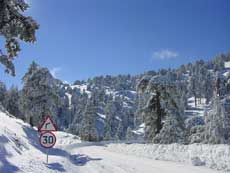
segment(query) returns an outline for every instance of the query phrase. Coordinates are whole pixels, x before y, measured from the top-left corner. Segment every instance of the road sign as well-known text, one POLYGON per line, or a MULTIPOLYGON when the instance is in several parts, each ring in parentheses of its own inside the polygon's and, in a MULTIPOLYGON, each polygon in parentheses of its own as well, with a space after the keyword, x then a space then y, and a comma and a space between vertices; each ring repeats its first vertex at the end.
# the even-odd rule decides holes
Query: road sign
POLYGON ((47 148, 45 149, 51 148, 55 145, 56 141, 56 136, 51 132, 45 132, 41 134, 39 140, 40 143, 42 147, 47 148))
POLYGON ((56 125, 55 125, 50 117, 51 116, 47 116, 45 120, 40 127, 38 131, 41 132, 52 132, 57 131, 57 129, 56 125))

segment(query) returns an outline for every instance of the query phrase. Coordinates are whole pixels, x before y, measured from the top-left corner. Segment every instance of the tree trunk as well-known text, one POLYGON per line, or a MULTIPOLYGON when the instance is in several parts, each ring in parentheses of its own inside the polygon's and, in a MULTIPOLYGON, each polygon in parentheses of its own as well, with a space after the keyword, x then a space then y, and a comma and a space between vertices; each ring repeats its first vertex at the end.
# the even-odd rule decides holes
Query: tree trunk
POLYGON ((158 134, 160 131, 162 127, 162 112, 160 102, 160 93, 158 90, 156 93, 156 105, 157 119, 156 124, 157 122, 156 126, 157 124, 157 129, 156 133, 158 134))
POLYGON ((195 93, 194 97, 195 103, 195 108, 197 105, 197 98, 195 93))

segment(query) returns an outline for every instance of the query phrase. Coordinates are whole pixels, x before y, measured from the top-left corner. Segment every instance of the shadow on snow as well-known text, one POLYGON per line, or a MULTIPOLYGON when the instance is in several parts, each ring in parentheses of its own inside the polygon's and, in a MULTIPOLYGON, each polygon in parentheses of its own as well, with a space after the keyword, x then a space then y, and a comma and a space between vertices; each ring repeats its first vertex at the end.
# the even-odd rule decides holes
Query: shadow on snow
MULTIPOLYGON (((86 155, 82 155, 76 154, 77 155, 72 155, 66 151, 58 148, 52 148, 48 150, 49 155, 57 156, 67 158, 73 164, 77 166, 83 166, 88 163, 87 162, 91 161, 95 161, 102 160, 101 158, 90 158, 90 157, 86 155)), ((24 132, 25 130, 26 135, 29 140, 30 144, 34 146, 35 148, 39 150, 43 153, 46 154, 46 149, 40 146, 38 133, 34 129, 24 126, 23 127, 24 132)), ((52 163, 47 165, 48 168, 62 172, 65 172, 65 170, 61 164, 59 163, 52 163)))
POLYGON ((66 172, 66 171, 60 163, 51 163, 47 165, 48 168, 53 170, 56 171, 62 172, 66 172))
POLYGON ((80 154, 76 154, 78 155, 70 155, 69 158, 71 162, 72 163, 78 166, 84 166, 87 162, 92 161, 98 161, 103 159, 99 158, 91 158, 86 155, 80 154))
POLYGON ((19 171, 19 168, 7 161, 7 157, 11 157, 12 155, 7 152, 4 145, 9 142, 11 141, 6 137, 4 136, 0 136, 0 142, 1 140, 0 147, 0 172, 5 173, 6 171, 6 173, 10 172, 8 173, 13 173, 19 171))

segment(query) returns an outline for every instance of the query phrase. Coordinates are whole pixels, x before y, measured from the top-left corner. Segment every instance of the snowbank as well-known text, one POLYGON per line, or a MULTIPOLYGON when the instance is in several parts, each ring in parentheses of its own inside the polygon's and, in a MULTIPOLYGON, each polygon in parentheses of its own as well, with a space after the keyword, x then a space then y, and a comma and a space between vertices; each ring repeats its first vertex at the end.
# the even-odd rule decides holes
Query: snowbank
POLYGON ((106 149, 107 150, 134 155, 136 156, 149 158, 157 160, 169 161, 180 162, 191 164, 195 166, 199 166, 204 165, 210 168, 230 172, 230 145, 212 145, 200 144, 184 145, 174 144, 168 145, 146 144, 129 144, 131 145, 123 144, 109 144, 106 149))
POLYGON ((6 113, 0 112, 0 167, 0 173, 11 173, 15 172, 26 173, 47 173, 70 172, 75 172, 71 170, 77 170, 77 166, 72 163, 69 157, 71 155, 66 151, 57 147, 74 143, 79 142, 79 138, 73 135, 63 132, 54 132, 58 139, 54 148, 49 150, 49 160, 50 164, 45 164, 46 158, 46 150, 41 147, 38 140, 38 133, 36 129, 37 128, 33 128, 28 124, 6 113))

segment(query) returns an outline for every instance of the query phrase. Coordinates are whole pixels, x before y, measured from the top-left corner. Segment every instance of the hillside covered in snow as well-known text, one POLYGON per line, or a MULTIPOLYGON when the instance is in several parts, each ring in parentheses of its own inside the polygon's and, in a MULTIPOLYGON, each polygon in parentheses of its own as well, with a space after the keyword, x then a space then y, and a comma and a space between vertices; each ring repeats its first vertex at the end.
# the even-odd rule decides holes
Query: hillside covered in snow
MULTIPOLYGON (((81 172, 95 172, 95 167, 102 172, 114 170, 118 172, 139 172, 144 167, 137 164, 129 166, 130 160, 134 163, 142 162, 135 157, 140 157, 147 163, 145 172, 152 172, 155 168, 151 166, 157 160, 178 162, 189 166, 192 173, 197 169, 201 172, 206 170, 204 166, 223 171, 229 171, 230 117, 230 71, 229 66, 230 58, 229 54, 223 54, 206 63, 202 60, 187 64, 175 69, 162 69, 158 71, 151 71, 138 75, 99 76, 83 81, 76 81, 72 84, 68 84, 54 77, 47 68, 42 67, 33 61, 22 80, 24 86, 20 90, 14 87, 7 90, 4 83, 0 82, 0 103, 3 111, 0 117, 1 122, 8 122, 0 124, 1 136, 1 170, 33 172, 31 169, 35 166, 45 171, 73 172, 77 169, 81 172), (50 151, 50 159, 53 164, 46 165, 44 161, 46 151, 39 145, 37 129, 47 115, 51 116, 58 128, 59 132, 57 132, 58 139, 56 147, 50 151), (128 162, 115 161, 113 157, 118 159, 127 158, 128 162), (191 165, 202 166, 201 168, 190 167, 191 165), (25 160, 18 164, 17 160, 25 160), (125 152, 129 156, 124 156, 125 152)), ((158 162, 160 167, 166 164, 158 162)), ((175 164, 175 167, 175 172, 179 165, 175 164)))
POLYGON ((107 172, 136 173, 142 172, 147 173, 176 173, 180 172, 197 173, 217 173, 220 171, 215 171, 204 167, 204 166, 216 169, 228 171, 230 170, 230 156, 229 158, 230 148, 226 145, 195 145, 185 146, 176 144, 170 145, 131 144, 107 142, 92 143, 88 142, 81 142, 77 136, 62 132, 56 132, 57 139, 57 143, 53 149, 49 149, 49 163, 46 165, 46 150, 39 145, 38 139, 39 135, 36 129, 7 113, 0 112, 0 118, 1 122, 0 127, 0 173, 12 173, 16 172, 29 173, 37 173, 44 172, 55 173, 59 172, 78 173, 109 173, 107 172))
MULTIPOLYGON (((22 80, 24 86, 20 90, 14 87, 7 90, 4 83, 0 83, 0 102, 6 110, 15 116, 27 122, 33 126, 39 126, 44 116, 51 115, 61 131, 65 131, 80 136, 83 140, 92 141, 115 140, 134 140, 139 139, 156 143, 181 143, 185 144, 197 142, 210 143, 207 135, 215 137, 216 134, 230 131, 227 124, 218 129, 210 120, 213 113, 220 109, 228 113, 228 103, 230 92, 230 71, 229 66, 230 58, 228 54, 222 54, 207 62, 200 60, 194 63, 185 64, 176 69, 162 69, 158 71, 151 71, 138 75, 99 76, 83 81, 76 80, 73 84, 68 84, 53 77, 47 68, 41 67, 37 63, 33 62, 28 69, 22 80), (171 132, 170 128, 178 127, 176 134, 169 134, 173 137, 171 141, 166 141, 159 139, 162 138, 170 139, 163 133, 171 132), (84 136, 85 133, 91 133, 91 137, 84 136), (175 126, 169 126, 172 120, 175 126), (215 107, 217 101, 219 106, 215 107)), ((212 143, 228 143, 229 139, 228 135, 224 134, 221 139, 212 139, 212 143)), ((229 118, 226 113, 221 120, 223 122, 229 118)), ((214 115, 217 120, 219 115, 214 115)))

